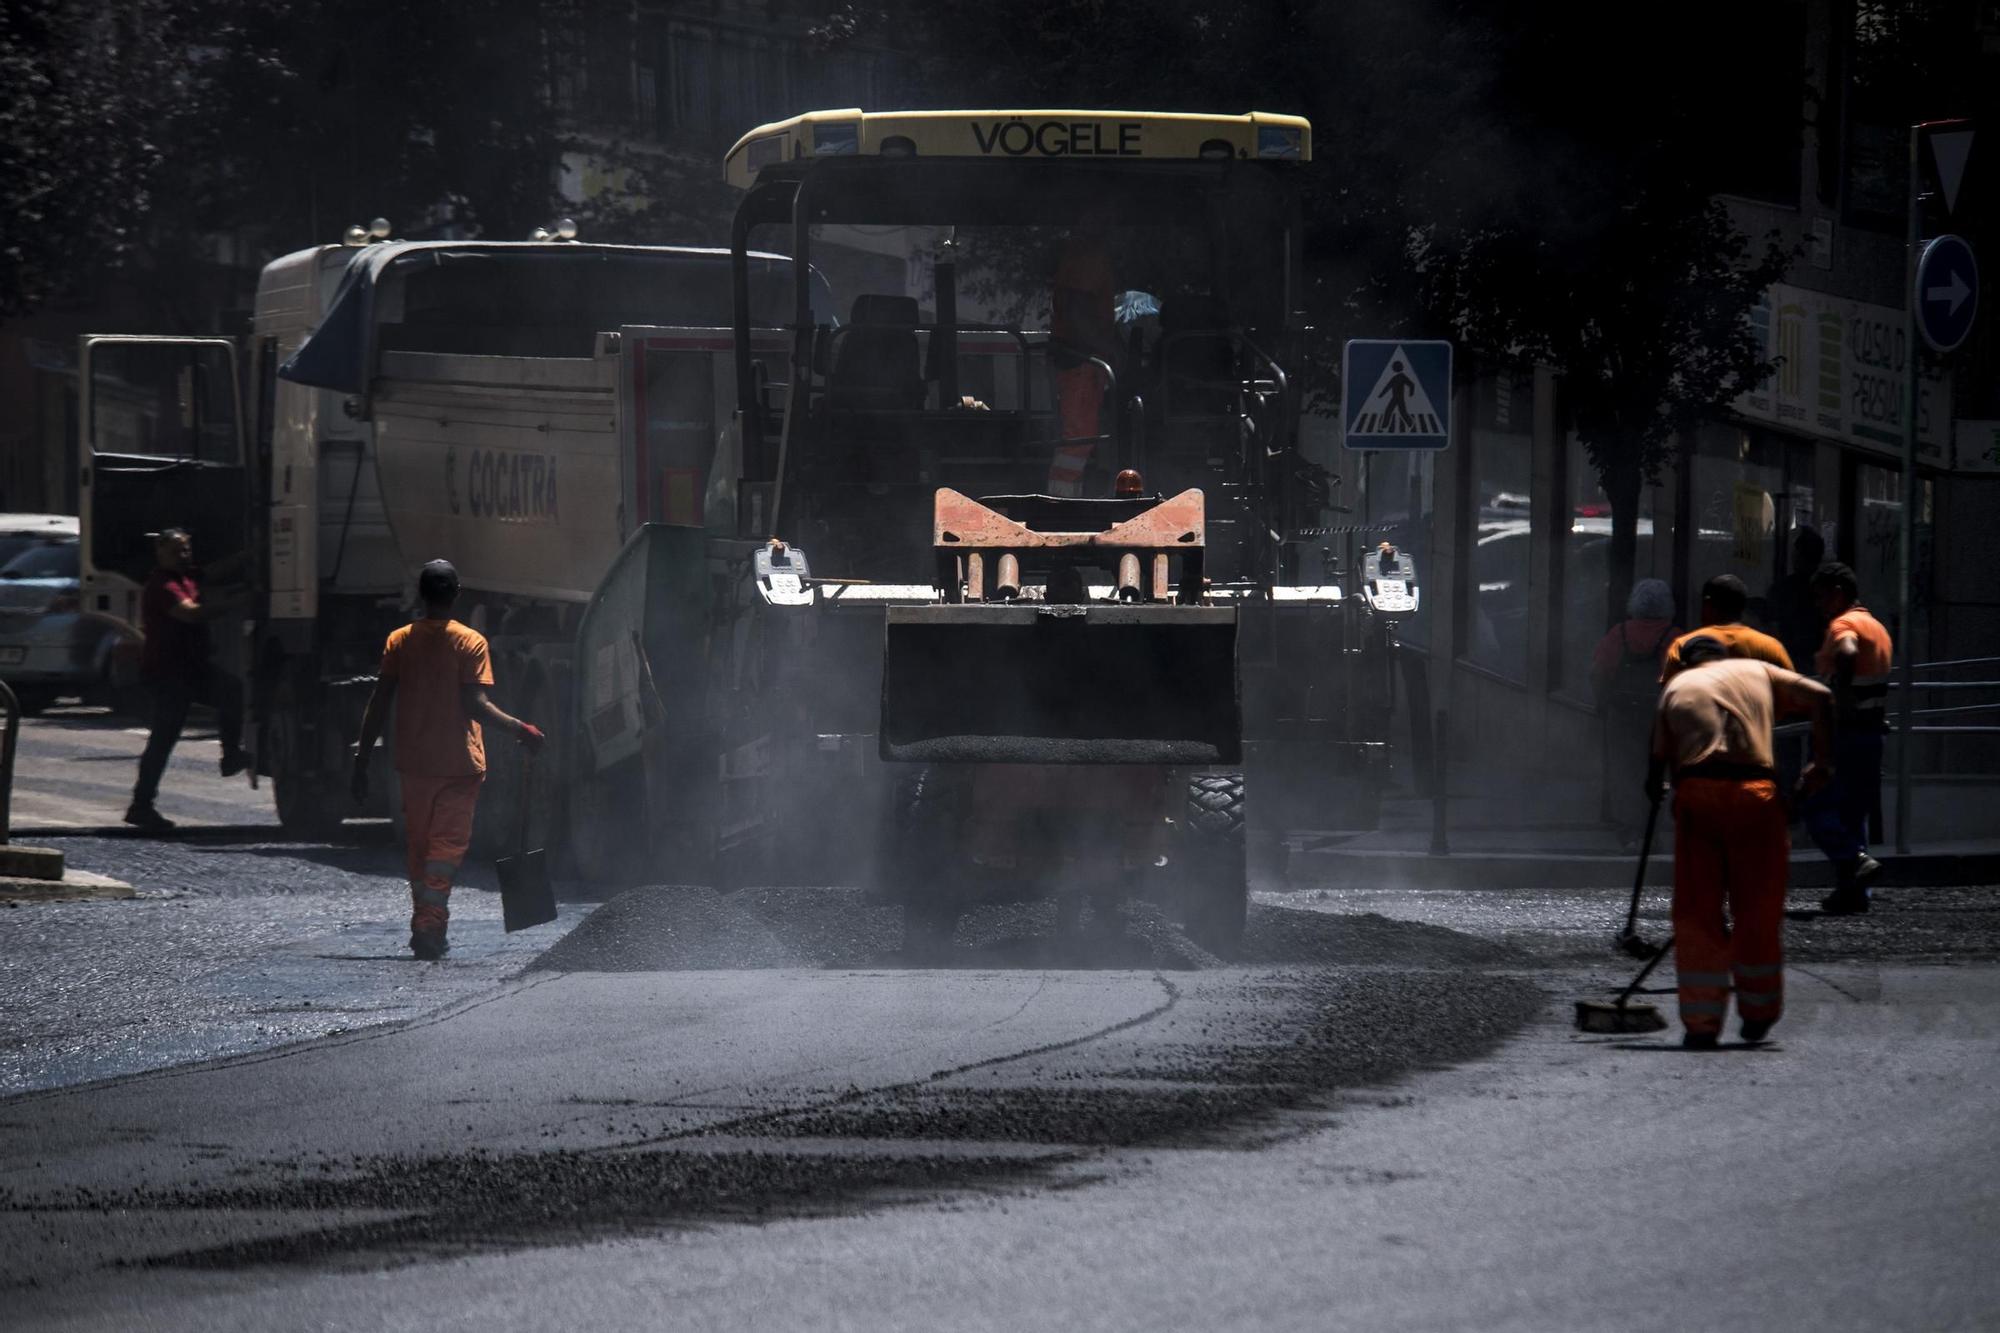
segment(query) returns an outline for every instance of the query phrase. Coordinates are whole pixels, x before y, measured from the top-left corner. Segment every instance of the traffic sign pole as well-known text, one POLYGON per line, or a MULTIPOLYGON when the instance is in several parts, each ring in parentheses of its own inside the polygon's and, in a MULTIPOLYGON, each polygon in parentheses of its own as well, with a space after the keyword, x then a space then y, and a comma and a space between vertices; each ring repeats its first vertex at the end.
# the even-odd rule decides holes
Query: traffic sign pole
POLYGON ((1912 684, 1915 637, 1912 631, 1914 560, 1914 534, 1919 492, 1916 474, 1918 398, 1921 389, 1918 326, 1920 217, 1919 181, 1922 125, 1912 125, 1909 140, 1904 341, 1906 358, 1901 489, 1902 500, 1898 547, 1898 642, 1894 645, 1899 687, 1896 705, 1897 777, 1895 844, 1899 855, 1910 852, 1913 691, 1912 684))

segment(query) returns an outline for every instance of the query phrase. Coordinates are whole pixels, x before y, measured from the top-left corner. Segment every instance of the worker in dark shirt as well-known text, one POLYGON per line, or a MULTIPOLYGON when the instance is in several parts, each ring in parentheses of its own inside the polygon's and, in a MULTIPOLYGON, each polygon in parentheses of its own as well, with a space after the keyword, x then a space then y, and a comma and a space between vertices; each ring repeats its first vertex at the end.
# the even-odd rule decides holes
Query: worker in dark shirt
POLYGON ((221 775, 232 776, 246 768, 249 759, 240 747, 241 692, 234 678, 214 668, 210 660, 208 623, 231 610, 234 602, 204 597, 201 571, 194 565, 192 539, 184 529, 172 528, 160 532, 155 543, 156 567, 143 588, 140 605, 143 642, 142 673, 152 704, 152 725, 125 822, 147 832, 164 833, 176 826, 153 806, 162 775, 194 704, 204 703, 216 709, 222 749, 221 775))

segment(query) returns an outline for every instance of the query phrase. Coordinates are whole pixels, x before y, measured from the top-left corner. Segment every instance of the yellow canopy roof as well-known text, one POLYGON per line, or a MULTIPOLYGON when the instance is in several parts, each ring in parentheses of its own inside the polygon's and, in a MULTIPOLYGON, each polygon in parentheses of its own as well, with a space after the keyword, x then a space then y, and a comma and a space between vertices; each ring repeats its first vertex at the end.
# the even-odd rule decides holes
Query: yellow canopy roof
POLYGON ((725 179, 739 187, 749 187, 763 168, 779 163, 845 156, 893 156, 1012 159, 1191 160, 1222 157, 1268 161, 1305 161, 1311 158, 1311 126, 1303 117, 1265 113, 1222 115, 1097 110, 925 111, 872 113, 849 109, 809 113, 756 128, 737 142, 725 157, 725 179))

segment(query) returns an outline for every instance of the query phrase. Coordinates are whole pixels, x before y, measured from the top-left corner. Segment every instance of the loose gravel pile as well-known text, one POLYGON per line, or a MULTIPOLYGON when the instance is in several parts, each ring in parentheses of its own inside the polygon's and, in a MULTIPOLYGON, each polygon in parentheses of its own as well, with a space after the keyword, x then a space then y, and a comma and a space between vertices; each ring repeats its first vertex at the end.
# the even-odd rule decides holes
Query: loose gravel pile
POLYGON ((598 908, 580 927, 549 948, 532 965, 539 971, 623 972, 782 968, 812 965, 815 960, 787 944, 740 899, 703 886, 651 886, 629 890, 598 908))
MULTIPOLYGON (((898 964, 904 959, 901 909, 872 900, 861 889, 777 887, 723 893, 697 886, 658 885, 630 890, 610 901, 535 962, 539 971, 602 972, 795 967, 864 968, 898 964)), ((1186 937, 1169 914, 1150 902, 1132 902, 1108 921, 1089 914, 1075 939, 1058 938, 1052 901, 977 905, 962 916, 947 965, 993 967, 1151 968, 1171 971, 1213 968, 1222 962, 1186 937)), ((1333 914, 1253 904, 1238 962, 1250 965, 1520 966, 1528 960, 1515 949, 1441 928, 1366 914, 1333 914)))

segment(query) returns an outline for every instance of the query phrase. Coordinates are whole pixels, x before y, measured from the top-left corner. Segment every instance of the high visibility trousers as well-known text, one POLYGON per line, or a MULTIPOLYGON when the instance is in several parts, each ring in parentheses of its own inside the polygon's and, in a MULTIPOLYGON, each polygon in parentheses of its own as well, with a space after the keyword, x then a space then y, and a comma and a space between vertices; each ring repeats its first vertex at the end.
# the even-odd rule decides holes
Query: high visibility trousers
POLYGON ((1733 979, 1739 1013, 1744 1020, 1775 1021, 1782 1013, 1782 930, 1790 846, 1787 816, 1774 781, 1691 778, 1678 783, 1673 804, 1676 822, 1673 914, 1680 1014, 1684 1028, 1691 1033, 1720 1034, 1733 979))
POLYGON ((483 775, 432 777, 399 774, 407 836, 407 866, 413 906, 411 932, 443 934, 448 923, 448 900, 454 874, 468 850, 477 799, 483 775))
POLYGON ((1048 494, 1073 497, 1080 494, 1082 479, 1100 434, 1100 420, 1105 386, 1099 368, 1090 362, 1069 369, 1059 370, 1055 374, 1058 420, 1062 438, 1054 454, 1047 483, 1048 494))

